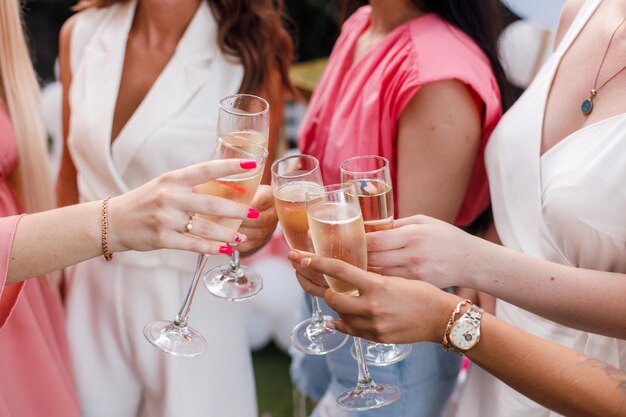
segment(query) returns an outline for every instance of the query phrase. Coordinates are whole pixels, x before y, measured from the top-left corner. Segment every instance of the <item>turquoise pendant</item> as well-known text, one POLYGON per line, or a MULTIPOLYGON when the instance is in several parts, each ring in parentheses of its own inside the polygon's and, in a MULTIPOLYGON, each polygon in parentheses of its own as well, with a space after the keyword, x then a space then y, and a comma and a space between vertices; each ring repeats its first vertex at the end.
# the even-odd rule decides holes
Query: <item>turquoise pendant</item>
POLYGON ((588 115, 592 112, 593 108, 593 102, 591 98, 584 100, 581 106, 581 111, 582 109, 583 114, 588 115))

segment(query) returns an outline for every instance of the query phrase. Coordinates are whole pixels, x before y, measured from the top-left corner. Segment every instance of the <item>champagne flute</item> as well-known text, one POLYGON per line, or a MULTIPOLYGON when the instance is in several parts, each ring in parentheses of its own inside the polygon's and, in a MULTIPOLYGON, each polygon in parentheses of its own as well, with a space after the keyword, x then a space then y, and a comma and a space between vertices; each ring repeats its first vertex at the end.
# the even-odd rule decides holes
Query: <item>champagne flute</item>
MULTIPOLYGON (((233 135, 261 146, 267 150, 269 134, 269 104, 263 98, 247 94, 237 94, 220 99, 217 127, 218 136, 233 135)), ((204 277, 204 284, 212 295, 232 301, 238 301, 251 298, 258 294, 263 286, 262 276, 251 269, 240 264, 240 254, 236 242, 228 244, 233 248, 230 263, 218 266, 207 272, 204 277)), ((257 178, 259 182, 263 175, 257 178)), ((257 181, 254 190, 258 185, 257 181)))
MULTIPOLYGON (((319 191, 308 192, 306 201, 308 220, 314 248, 317 255, 339 259, 363 269, 367 269, 367 249, 364 226, 356 190, 355 184, 338 184, 325 187, 319 191)), ((363 411, 381 407, 391 404, 400 397, 400 390, 398 386, 387 384, 376 384, 368 371, 360 337, 354 337, 354 343, 358 368, 358 380, 355 388, 344 392, 337 397, 337 404, 344 409, 354 411, 363 411)), ((336 292, 358 296, 358 290, 353 286, 325 274, 328 285, 336 292)))
MULTIPOLYGON (((388 160, 384 157, 373 155, 352 157, 342 162, 340 166, 342 183, 355 183, 357 195, 361 208, 366 233, 389 229, 393 227, 394 215, 394 202, 391 178, 388 160)), ((387 366, 403 360, 411 353, 413 347, 409 344, 386 344, 367 342, 365 356, 368 364, 372 366, 387 366)))
MULTIPOLYGON (((194 192, 209 194, 248 204, 252 201, 257 186, 263 174, 263 169, 267 156, 267 152, 265 148, 233 135, 219 137, 211 159, 234 159, 253 160, 257 161, 257 167, 253 170, 208 182, 194 187, 194 192)), ((155 321, 148 324, 144 327, 144 336, 152 345, 165 352, 176 356, 193 357, 201 354, 207 349, 207 342, 200 333, 188 325, 188 319, 194 295, 203 270, 209 255, 199 255, 194 276, 183 303, 174 321, 155 321)), ((242 221, 238 219, 218 218, 211 216, 197 215, 206 218, 233 230, 238 229, 242 221)))
MULTIPOLYGON (((290 248, 310 252, 315 252, 309 235, 309 228, 305 203, 305 193, 321 189, 323 185, 318 159, 309 155, 294 155, 285 157, 274 162, 271 168, 273 193, 275 198, 277 214, 285 237, 290 248)), ((332 352, 342 347, 347 341, 349 336, 327 327, 335 318, 331 316, 325 316, 322 311, 317 297, 311 296, 312 308, 312 317, 298 324, 292 331, 291 336, 294 347, 307 354, 322 355, 332 352)))

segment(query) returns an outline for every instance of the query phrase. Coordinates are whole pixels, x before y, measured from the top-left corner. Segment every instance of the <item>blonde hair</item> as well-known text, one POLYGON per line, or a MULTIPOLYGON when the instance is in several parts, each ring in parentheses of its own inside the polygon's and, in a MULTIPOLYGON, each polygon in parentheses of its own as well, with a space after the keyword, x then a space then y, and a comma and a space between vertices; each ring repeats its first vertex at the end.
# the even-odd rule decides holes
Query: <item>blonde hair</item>
POLYGON ((53 208, 55 204, 47 154, 47 135, 40 119, 40 95, 39 88, 26 43, 22 23, 20 8, 17 0, 0 0, 0 96, 7 106, 16 136, 19 155, 19 166, 10 178, 14 186, 21 204, 26 211, 31 213, 53 208))

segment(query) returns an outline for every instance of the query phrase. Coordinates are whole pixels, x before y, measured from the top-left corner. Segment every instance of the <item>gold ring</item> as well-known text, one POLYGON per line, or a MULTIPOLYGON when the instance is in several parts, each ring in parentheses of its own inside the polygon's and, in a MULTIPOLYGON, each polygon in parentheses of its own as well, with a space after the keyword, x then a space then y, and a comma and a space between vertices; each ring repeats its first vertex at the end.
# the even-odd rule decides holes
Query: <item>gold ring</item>
POLYGON ((192 231, 193 227, 193 216, 190 215, 188 219, 188 221, 185 227, 185 232, 189 233, 190 232, 192 231))

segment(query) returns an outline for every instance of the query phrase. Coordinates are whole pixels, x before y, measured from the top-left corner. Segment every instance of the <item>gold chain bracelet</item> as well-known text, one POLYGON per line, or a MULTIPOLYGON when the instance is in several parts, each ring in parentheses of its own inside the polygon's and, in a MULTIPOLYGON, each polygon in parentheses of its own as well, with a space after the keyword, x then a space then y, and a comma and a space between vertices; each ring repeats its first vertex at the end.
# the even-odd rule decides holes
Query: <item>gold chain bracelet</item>
POLYGON ((106 261, 111 261, 113 257, 113 253, 110 252, 108 248, 108 205, 110 197, 106 197, 103 201, 102 206, 102 231, 101 240, 103 255, 106 261))

